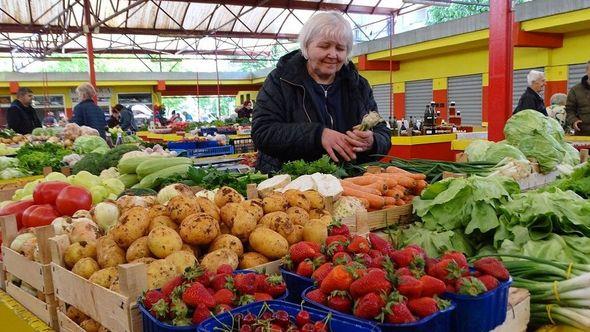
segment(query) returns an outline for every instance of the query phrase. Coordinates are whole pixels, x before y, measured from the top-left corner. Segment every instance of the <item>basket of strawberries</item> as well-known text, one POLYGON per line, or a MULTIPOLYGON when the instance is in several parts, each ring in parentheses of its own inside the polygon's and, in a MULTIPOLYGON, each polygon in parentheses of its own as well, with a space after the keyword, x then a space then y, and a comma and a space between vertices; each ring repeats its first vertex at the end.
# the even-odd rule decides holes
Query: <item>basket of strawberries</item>
POLYGON ((139 306, 143 319, 143 332, 162 331, 167 332, 194 331, 196 326, 208 318, 247 304, 275 299, 282 300, 289 296, 286 286, 282 279, 281 275, 268 275, 251 271, 235 271, 228 265, 223 264, 215 273, 211 273, 200 267, 193 267, 187 268, 183 275, 175 277, 169 281, 160 289, 148 290, 139 300, 139 306))

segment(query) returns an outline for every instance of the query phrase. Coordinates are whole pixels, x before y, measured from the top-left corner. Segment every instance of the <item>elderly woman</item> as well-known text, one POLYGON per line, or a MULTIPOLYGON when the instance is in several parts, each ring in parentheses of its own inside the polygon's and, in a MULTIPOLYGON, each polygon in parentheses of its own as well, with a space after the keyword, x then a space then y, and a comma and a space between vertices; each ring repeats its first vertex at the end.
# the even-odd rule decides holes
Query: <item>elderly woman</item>
POLYGON ((521 97, 513 113, 515 114, 523 110, 530 109, 535 110, 547 116, 544 100, 541 94, 542 94, 546 84, 546 81, 544 73, 536 70, 531 70, 527 76, 527 82, 528 86, 526 90, 521 97))
POLYGON ((71 121, 81 126, 87 126, 97 130, 102 138, 105 139, 105 132, 106 122, 104 113, 102 109, 96 105, 96 104, 93 98, 97 95, 95 88, 89 83, 83 83, 76 88, 76 91, 79 97, 80 101, 74 108, 74 114, 71 121))
POLYGON ((565 107, 567 99, 567 95, 563 93, 557 93, 551 96, 550 101, 551 105, 547 109, 548 116, 558 121, 564 130, 567 130, 566 125, 566 112, 565 107))
POLYGON ((367 80, 360 76, 354 65, 349 60, 353 43, 351 26, 339 13, 331 12, 317 13, 303 27, 299 36, 300 50, 294 51, 282 57, 273 71, 269 74, 257 96, 257 101, 253 114, 252 138, 259 152, 257 168, 266 173, 277 171, 287 161, 299 159, 310 161, 318 159, 326 153, 335 161, 350 161, 365 162, 371 160, 370 155, 377 154, 387 154, 391 144, 391 133, 384 123, 380 123, 371 130, 365 131, 354 130, 353 127, 361 122, 363 117, 371 111, 377 111, 376 103, 367 80))

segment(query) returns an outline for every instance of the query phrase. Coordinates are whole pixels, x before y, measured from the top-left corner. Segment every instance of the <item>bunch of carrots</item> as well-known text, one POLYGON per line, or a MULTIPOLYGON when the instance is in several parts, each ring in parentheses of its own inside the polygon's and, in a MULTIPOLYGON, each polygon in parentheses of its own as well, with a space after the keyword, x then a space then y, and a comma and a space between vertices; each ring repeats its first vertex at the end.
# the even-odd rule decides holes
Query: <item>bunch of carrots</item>
POLYGON ((351 196, 360 199, 369 211, 378 210, 406 204, 411 202, 416 195, 420 195, 423 190, 428 184, 425 179, 426 175, 417 173, 411 173, 395 166, 390 166, 378 173, 366 173, 361 176, 354 177, 341 180, 344 196, 351 196))

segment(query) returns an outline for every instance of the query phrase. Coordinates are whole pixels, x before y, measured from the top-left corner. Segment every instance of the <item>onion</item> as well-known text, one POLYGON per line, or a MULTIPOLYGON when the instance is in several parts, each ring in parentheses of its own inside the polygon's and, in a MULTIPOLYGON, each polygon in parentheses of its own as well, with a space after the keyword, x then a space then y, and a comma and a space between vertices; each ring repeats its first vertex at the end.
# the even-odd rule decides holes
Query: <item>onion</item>
POLYGON ((69 231, 74 220, 71 218, 66 216, 62 216, 62 217, 55 218, 51 224, 54 227, 55 235, 67 234, 69 231))
POLYGON ((99 226, 104 233, 106 233, 117 224, 120 214, 119 208, 115 202, 111 201, 107 201, 97 204, 90 212, 90 214, 95 223, 99 226))
POLYGON ((158 203, 162 204, 166 204, 170 199, 176 196, 183 195, 187 196, 194 197, 194 193, 189 186, 183 184, 175 183, 162 188, 159 192, 157 196, 158 203))
POLYGON ((84 218, 79 218, 81 219, 76 219, 72 225, 71 230, 69 234, 69 238, 71 243, 86 241, 87 242, 92 242, 96 240, 99 236, 99 231, 98 227, 94 221, 90 219, 84 218))
POLYGON ((11 249, 17 252, 22 253, 22 248, 24 243, 30 239, 35 237, 36 236, 32 233, 25 233, 17 235, 10 245, 10 249, 11 249))

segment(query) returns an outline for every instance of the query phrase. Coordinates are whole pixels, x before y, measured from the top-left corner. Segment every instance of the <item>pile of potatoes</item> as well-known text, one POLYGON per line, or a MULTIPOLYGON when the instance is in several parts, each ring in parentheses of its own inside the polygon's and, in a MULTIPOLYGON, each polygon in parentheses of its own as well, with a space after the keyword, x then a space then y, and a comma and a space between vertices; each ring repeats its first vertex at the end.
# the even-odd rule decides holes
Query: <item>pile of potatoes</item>
POLYGON ((80 311, 80 310, 73 306, 68 306, 65 315, 69 318, 75 323, 81 327, 84 331, 89 332, 108 332, 109 330, 104 327, 97 322, 86 315, 80 311))
POLYGON ((103 236, 94 241, 81 241, 70 244, 64 252, 64 264, 74 272, 96 284, 115 291, 119 291, 117 265, 130 262, 142 262, 147 264, 148 289, 159 288, 170 279, 182 273, 186 268, 196 263, 213 273, 221 264, 228 264, 235 268, 245 269, 267 263, 286 255, 291 244, 304 240, 323 243, 327 235, 327 226, 332 220, 330 213, 324 209, 324 201, 317 191, 306 191, 290 190, 284 193, 273 193, 261 199, 247 200, 233 188, 221 187, 212 200, 189 193, 172 197, 164 206, 155 200, 141 200, 142 204, 119 204, 120 216, 118 223, 103 236))

